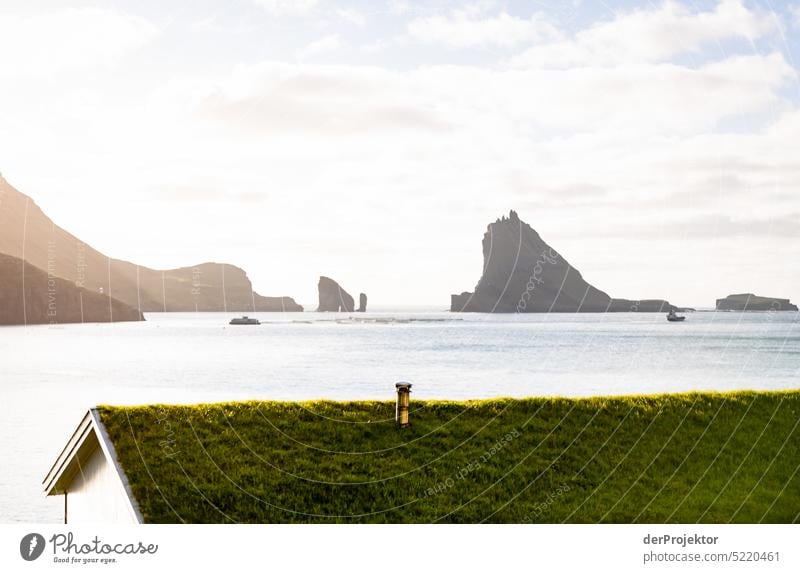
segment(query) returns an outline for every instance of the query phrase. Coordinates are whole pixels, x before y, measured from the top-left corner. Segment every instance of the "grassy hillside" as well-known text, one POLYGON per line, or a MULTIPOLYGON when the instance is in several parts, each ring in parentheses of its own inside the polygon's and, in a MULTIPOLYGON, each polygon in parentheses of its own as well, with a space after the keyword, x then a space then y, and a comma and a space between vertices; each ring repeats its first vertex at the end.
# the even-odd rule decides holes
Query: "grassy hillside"
POLYGON ((470 402, 412 401, 412 427, 403 431, 394 427, 392 402, 251 402, 185 406, 103 407, 99 409, 147 522, 672 522, 791 522, 800 520, 800 391, 768 393, 695 394, 582 399, 502 399, 470 402))
POLYGON ((144 317, 138 310, 116 299, 111 299, 106 295, 77 286, 74 282, 53 276, 21 259, 0 253, 0 325, 65 324, 69 323, 98 322, 143 321, 144 317))

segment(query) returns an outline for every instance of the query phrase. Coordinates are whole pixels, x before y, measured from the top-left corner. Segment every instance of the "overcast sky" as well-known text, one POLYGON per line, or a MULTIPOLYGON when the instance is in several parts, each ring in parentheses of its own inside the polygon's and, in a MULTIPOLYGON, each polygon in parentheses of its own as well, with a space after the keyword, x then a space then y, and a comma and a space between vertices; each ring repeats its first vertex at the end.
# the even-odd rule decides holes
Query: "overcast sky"
POLYGON ((0 171, 12 185, 31 196, 55 221, 105 253, 160 269, 223 260, 244 267, 262 295, 288 294, 305 303, 315 302, 317 275, 331 275, 352 293, 367 292, 375 305, 449 305, 449 293, 473 289, 482 269, 481 239, 487 224, 513 208, 592 283, 613 296, 667 298, 677 304, 708 306, 726 293, 750 291, 800 300, 800 2, 740 1, 647 2, 322 0, 130 1, 109 2, 2 0, 0 4, 0 171))

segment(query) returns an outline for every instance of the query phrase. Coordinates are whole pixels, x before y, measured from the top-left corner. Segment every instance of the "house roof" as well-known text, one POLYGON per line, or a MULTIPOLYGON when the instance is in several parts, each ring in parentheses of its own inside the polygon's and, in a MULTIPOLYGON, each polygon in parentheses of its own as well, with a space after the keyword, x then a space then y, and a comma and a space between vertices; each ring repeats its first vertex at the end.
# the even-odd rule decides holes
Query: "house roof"
POLYGON ((132 512, 138 522, 142 522, 142 516, 137 503, 131 492, 128 480, 118 461, 115 447, 109 437, 96 409, 93 408, 87 411, 70 438, 46 475, 42 483, 46 495, 57 495, 65 493, 70 489, 70 485, 80 473, 91 457, 100 449, 106 460, 118 476, 127 498, 132 512))
MULTIPOLYGON (((452 402, 411 400, 411 428, 400 430, 394 424, 394 402, 248 402, 174 406, 98 407, 90 421, 107 432, 108 450, 119 457, 117 466, 146 522, 284 523, 289 522, 628 522, 699 521, 792 522, 800 505, 798 421, 800 417, 800 391, 715 393, 582 399, 542 398, 452 402)), ((58 461, 45 483, 56 493, 60 481, 58 461)), ((70 451, 81 452, 74 435, 70 451)))

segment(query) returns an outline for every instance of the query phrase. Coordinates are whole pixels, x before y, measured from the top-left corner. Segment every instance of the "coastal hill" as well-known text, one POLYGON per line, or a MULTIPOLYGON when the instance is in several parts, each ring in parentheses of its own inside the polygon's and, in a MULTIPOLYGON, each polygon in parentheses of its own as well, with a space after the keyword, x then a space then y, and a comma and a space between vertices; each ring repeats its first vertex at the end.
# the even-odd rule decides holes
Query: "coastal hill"
POLYGON ((231 264, 209 262, 198 265, 166 270, 158 270, 111 258, 88 245, 54 223, 31 198, 17 190, 0 176, 0 252, 16 257, 90 291, 110 296, 142 312, 169 311, 302 311, 302 307, 289 297, 266 297, 253 292, 251 283, 244 270, 231 264))
POLYGON ((0 325, 47 324, 62 324, 67 323, 137 321, 143 320, 142 313, 130 306, 110 297, 75 286, 73 282, 60 278, 51 276, 46 272, 15 257, 0 253, 0 325))
POLYGON ((716 300, 716 309, 723 311, 798 311, 798 307, 791 303, 789 299, 784 299, 758 296, 751 293, 746 293, 742 294, 735 294, 729 295, 725 298, 716 300))
POLYGON ((585 281, 579 271, 570 265, 568 261, 542 239, 537 232, 519 218, 516 212, 512 210, 508 218, 504 217, 489 225, 483 239, 484 271, 474 291, 451 295, 451 312, 495 312, 499 313, 522 312, 662 312, 678 308, 660 299, 639 300, 615 299, 585 281))

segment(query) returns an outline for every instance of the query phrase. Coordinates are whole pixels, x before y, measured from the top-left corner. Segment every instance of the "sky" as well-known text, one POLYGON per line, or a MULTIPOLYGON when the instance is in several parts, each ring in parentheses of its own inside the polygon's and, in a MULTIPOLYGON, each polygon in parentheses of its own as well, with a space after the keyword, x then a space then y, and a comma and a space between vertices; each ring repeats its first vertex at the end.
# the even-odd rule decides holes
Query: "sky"
POLYGON ((800 2, 726 0, 678 2, 319 0, 0 1, 0 173, 35 201, 60 225, 106 254, 160 269, 212 261, 243 266, 262 295, 288 295, 313 307, 318 275, 330 275, 352 293, 367 292, 373 305, 429 305, 448 308, 450 294, 473 289, 482 269, 481 240, 488 224, 513 209, 594 285, 619 298, 666 298, 678 305, 713 306, 715 299, 737 291, 800 299, 800 2))

